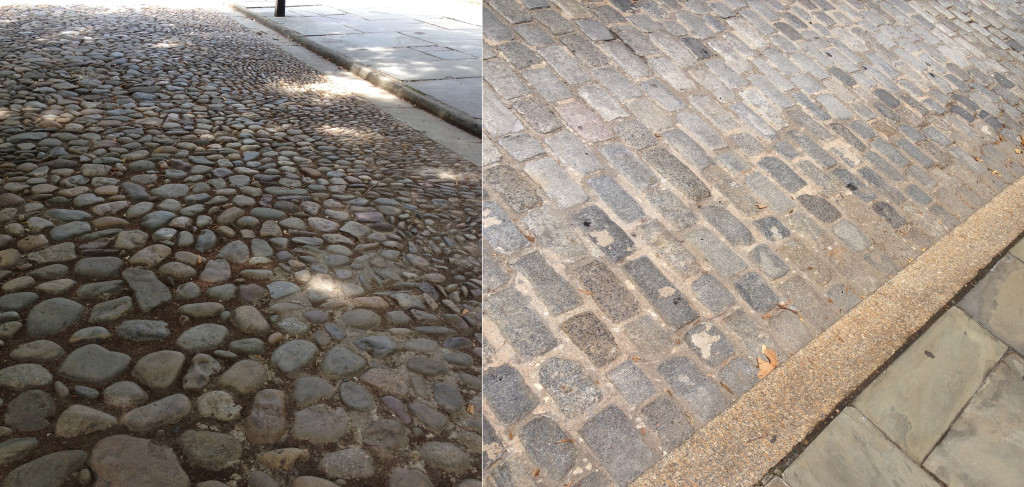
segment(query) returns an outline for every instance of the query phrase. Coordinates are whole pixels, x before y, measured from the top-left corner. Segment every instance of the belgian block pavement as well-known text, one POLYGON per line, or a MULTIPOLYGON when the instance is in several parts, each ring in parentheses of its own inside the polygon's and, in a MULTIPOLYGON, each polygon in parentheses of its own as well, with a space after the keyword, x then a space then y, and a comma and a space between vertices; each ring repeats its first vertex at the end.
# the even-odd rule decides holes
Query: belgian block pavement
POLYGON ((1013 1, 859 1, 493 0, 484 2, 483 96, 484 442, 484 485, 627 485, 757 383, 756 355, 767 345, 784 361, 1024 173, 1020 153, 1024 43, 1022 10, 1013 1))

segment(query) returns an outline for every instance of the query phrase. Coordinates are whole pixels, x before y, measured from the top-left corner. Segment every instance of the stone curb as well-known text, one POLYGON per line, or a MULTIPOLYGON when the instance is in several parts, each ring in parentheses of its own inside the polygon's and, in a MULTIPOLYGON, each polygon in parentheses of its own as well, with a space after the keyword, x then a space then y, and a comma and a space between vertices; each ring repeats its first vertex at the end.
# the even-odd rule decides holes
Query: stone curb
POLYGON ((313 52, 337 64, 356 75, 410 103, 444 121, 478 138, 482 136, 482 121, 473 117, 409 86, 403 82, 312 41, 293 29, 278 24, 237 3, 230 3, 230 7, 269 28, 287 37, 313 52))
POLYGON ((1008 187, 847 314, 736 401, 730 408, 699 430, 685 443, 647 471, 631 485, 635 487, 678 485, 748 486, 754 484, 834 411, 835 406, 847 397, 890 359, 912 337, 931 321, 971 281, 1024 232, 1024 178, 1008 187))

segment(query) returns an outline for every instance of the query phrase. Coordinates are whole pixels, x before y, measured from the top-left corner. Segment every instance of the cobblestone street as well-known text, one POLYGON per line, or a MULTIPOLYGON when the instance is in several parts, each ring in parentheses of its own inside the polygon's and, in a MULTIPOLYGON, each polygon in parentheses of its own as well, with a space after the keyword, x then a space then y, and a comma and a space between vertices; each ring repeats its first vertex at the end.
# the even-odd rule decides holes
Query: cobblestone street
POLYGON ((11 487, 72 484, 114 486, 336 486, 375 486, 480 485, 481 425, 480 169, 354 95, 328 90, 321 76, 227 16, 212 10, 108 7, 0 6, 0 355, 0 486, 11 487))
POLYGON ((783 363, 1024 173, 1021 153, 1024 40, 1019 4, 1010 1, 860 2, 849 0, 756 1, 609 0, 489 0, 484 5, 483 279, 484 285, 484 485, 628 485, 728 407, 756 383, 762 346, 775 350, 783 363))

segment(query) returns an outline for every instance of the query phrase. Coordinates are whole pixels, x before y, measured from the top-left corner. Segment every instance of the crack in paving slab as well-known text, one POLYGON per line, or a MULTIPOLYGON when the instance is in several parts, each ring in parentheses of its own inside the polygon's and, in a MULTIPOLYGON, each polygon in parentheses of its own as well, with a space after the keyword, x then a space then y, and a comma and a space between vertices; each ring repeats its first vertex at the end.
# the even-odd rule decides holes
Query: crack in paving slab
POLYGON ((836 0, 771 2, 493 0, 484 3, 484 386, 484 483, 490 485, 625 485, 683 443, 757 383, 755 359, 763 344, 777 351, 783 363, 1023 174, 1021 147, 1022 16, 1013 2, 857 2, 836 0))
POLYGON ((354 485, 480 485, 481 385, 480 185, 476 167, 355 96, 330 90, 326 79, 220 12, 201 9, 3 6, 0 45, 0 209, 0 476, 4 487, 43 485, 291 486, 354 485))

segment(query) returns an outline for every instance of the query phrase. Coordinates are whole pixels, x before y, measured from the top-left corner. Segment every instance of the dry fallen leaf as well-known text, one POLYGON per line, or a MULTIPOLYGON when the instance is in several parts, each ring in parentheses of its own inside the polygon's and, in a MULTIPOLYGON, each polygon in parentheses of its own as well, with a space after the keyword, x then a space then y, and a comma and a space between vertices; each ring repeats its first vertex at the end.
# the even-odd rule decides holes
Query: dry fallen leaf
POLYGON ((767 208, 767 205, 757 204, 756 207, 758 209, 763 209, 767 208))
POLYGON ((474 408, 472 404, 471 404, 467 406, 467 412, 471 415, 475 414, 474 413, 474 408))
POLYGON ((570 438, 565 438, 557 442, 556 443, 556 444, 569 443, 574 443, 574 441, 570 438))
POLYGON ((587 290, 580 288, 578 288, 578 291, 584 294, 589 296, 593 295, 593 293, 587 290))
POLYGON ((758 373, 758 379, 762 379, 777 367, 778 361, 776 352, 768 348, 764 345, 762 345, 762 352, 768 360, 766 361, 759 357, 757 359, 759 372, 758 373))

